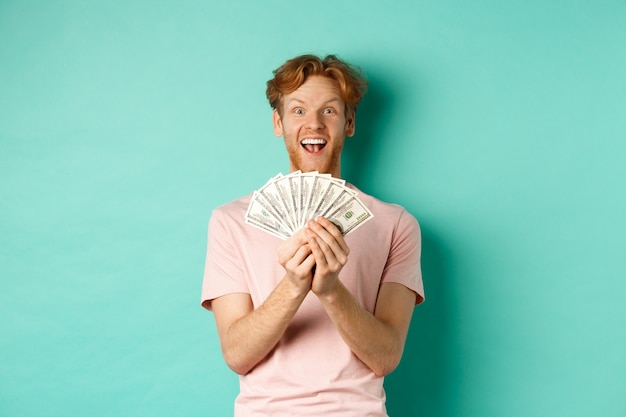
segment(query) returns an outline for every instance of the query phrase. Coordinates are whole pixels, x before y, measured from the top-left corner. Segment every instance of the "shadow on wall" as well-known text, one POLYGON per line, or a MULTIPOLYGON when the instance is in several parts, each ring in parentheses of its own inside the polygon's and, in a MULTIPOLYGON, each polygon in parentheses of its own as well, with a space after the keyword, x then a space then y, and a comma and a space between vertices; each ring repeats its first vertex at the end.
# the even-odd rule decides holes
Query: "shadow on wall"
POLYGON ((368 74, 369 84, 368 91, 359 105, 355 122, 355 136, 346 139, 342 156, 342 177, 360 188, 366 182, 374 180, 368 177, 368 168, 371 168, 374 161, 376 147, 380 144, 380 138, 385 137, 384 124, 389 123, 393 115, 391 111, 391 103, 389 89, 385 87, 383 80, 368 74))
POLYGON ((440 417, 448 415, 445 391, 447 374, 446 361, 447 341, 446 296, 448 292, 446 288, 447 278, 446 266, 449 262, 448 255, 443 242, 439 240, 430 228, 422 223, 422 269, 425 288, 426 301, 415 308, 401 364, 393 373, 386 377, 385 384, 388 412, 390 416, 416 417, 440 417))
MULTIPOLYGON (((426 297, 426 301, 415 309, 404 352, 402 361, 396 370, 385 379, 388 414, 393 417, 439 417, 447 415, 445 388, 447 375, 446 360, 448 329, 445 313, 446 309, 447 279, 446 265, 450 262, 450 254, 443 240, 438 237, 434 228, 420 221, 422 232, 422 268, 426 297)), ((368 69, 369 88, 357 112, 355 136, 346 140, 342 163, 342 176, 368 193, 368 184, 372 184, 373 188, 387 190, 384 184, 385 178, 376 178, 376 167, 377 149, 386 146, 402 146, 389 137, 387 127, 399 123, 410 123, 416 120, 399 120, 414 117, 419 111, 418 103, 414 102, 416 87, 411 85, 410 80, 396 80, 388 75, 379 76, 368 69), (407 114, 398 107, 411 107, 407 114), (399 103, 410 104, 404 106, 399 103)), ((411 201, 407 196, 397 195, 391 190, 394 201, 411 201)), ((414 214, 419 213, 419 207, 411 207, 403 204, 408 211, 414 214)), ((377 68, 374 64, 363 68, 377 68)), ((384 168, 394 170, 393 165, 384 168)))

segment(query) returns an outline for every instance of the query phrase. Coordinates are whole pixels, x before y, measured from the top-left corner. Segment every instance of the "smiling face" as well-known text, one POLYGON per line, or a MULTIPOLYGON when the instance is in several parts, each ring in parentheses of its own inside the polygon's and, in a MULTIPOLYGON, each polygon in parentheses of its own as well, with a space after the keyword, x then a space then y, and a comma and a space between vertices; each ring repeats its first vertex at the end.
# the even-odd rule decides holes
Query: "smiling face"
POLYGON ((273 121, 275 136, 283 136, 290 161, 290 168, 291 172, 298 170, 304 172, 317 171, 321 173, 328 173, 338 178, 341 176, 340 159, 345 137, 354 135, 354 114, 346 114, 346 107, 335 80, 322 76, 311 76, 296 90, 282 97, 281 112, 275 109, 273 113, 273 121))

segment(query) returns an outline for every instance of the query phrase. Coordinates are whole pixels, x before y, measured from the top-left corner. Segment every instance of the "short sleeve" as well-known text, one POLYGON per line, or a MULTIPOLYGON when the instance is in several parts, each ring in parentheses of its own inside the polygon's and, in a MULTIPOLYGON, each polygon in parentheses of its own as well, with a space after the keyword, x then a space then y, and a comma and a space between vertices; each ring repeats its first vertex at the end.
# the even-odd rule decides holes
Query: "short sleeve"
POLYGON ((398 219, 393 236, 390 251, 383 273, 381 282, 394 282, 402 284, 414 291, 417 295, 416 300, 416 305, 424 301, 424 292, 420 262, 421 252, 421 233, 419 225, 415 217, 403 209, 398 219))
POLYGON ((228 225, 234 220, 219 208, 214 210, 209 221, 208 230, 207 249, 203 281, 201 302, 204 307, 211 311, 211 301, 220 296, 232 293, 249 293, 242 266, 241 255, 236 244, 236 240, 232 233, 233 228, 228 225))

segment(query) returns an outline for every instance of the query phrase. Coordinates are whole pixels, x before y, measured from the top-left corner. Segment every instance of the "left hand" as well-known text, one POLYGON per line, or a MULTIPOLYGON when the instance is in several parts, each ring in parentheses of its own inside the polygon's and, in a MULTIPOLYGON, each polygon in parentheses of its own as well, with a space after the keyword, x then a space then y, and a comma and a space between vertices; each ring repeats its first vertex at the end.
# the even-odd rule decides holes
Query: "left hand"
POLYGON ((311 290, 317 295, 322 295, 332 290, 338 281, 340 272, 348 260, 348 255, 350 251, 340 231, 334 224, 324 217, 319 216, 314 220, 309 220, 305 228, 305 236, 307 237, 309 246, 315 259, 316 266, 315 267, 311 290))

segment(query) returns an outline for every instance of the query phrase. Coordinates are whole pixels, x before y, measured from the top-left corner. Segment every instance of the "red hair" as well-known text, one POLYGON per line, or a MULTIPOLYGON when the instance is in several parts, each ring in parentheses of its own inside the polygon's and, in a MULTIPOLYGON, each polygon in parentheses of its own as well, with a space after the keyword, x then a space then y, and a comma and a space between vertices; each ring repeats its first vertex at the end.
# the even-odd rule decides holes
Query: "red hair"
POLYGON ((325 76, 336 81, 342 98, 346 105, 346 114, 351 114, 355 112, 360 101, 367 89, 367 81, 358 68, 353 66, 333 55, 328 55, 322 59, 314 55, 307 54, 290 59, 277 69, 273 71, 274 77, 267 82, 266 96, 272 108, 282 112, 281 103, 283 96, 296 90, 311 76, 325 76))

